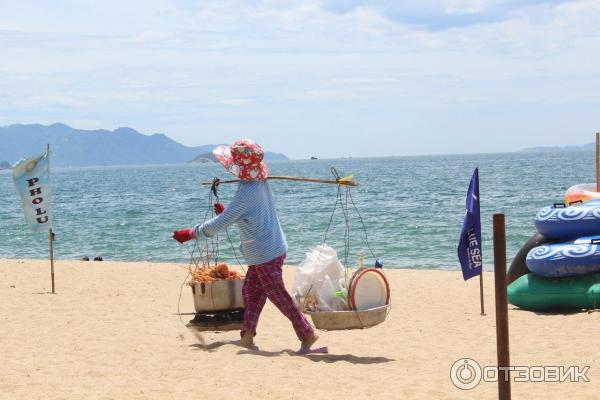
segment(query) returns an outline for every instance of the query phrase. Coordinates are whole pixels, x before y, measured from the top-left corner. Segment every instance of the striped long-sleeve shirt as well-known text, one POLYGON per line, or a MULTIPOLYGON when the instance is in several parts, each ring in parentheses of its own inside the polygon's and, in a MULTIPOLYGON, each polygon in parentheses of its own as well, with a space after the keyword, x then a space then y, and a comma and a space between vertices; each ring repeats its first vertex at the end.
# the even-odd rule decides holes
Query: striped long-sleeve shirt
POLYGON ((260 181, 241 181, 233 199, 226 207, 223 213, 204 223, 195 226, 195 230, 198 237, 209 237, 235 223, 239 226, 241 242, 240 246, 241 252, 248 265, 254 265, 261 264, 276 258, 287 252, 288 245, 277 216, 270 186, 266 180, 260 181))

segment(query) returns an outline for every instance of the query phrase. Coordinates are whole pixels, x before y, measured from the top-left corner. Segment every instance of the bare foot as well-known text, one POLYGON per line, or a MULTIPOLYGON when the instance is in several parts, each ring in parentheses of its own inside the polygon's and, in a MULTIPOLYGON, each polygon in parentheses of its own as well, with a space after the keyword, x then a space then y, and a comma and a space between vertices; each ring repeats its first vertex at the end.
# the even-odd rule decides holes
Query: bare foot
POLYGON ((313 345, 319 338, 318 335, 314 334, 312 336, 301 341, 301 348, 304 349, 310 349, 313 345))

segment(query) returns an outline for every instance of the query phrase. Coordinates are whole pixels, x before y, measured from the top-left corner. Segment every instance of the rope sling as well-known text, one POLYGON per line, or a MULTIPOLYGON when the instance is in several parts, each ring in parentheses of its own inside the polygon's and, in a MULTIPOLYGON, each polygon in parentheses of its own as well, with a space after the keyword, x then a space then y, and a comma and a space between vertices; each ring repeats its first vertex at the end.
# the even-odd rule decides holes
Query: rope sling
MULTIPOLYGON (((348 278, 349 266, 348 258, 350 251, 350 241, 351 235, 350 218, 351 206, 359 220, 364 234, 364 241, 369 252, 380 266, 380 272, 386 280, 382 265, 370 246, 367 229, 361 214, 353 198, 350 185, 344 185, 338 184, 336 195, 336 199, 325 231, 322 243, 326 245, 328 236, 338 207, 340 208, 344 222, 343 258, 344 276, 348 306, 349 310, 354 312, 355 317, 359 323, 360 329, 365 329, 366 327, 362 320, 360 312, 356 309, 352 309, 350 302, 350 293, 352 281, 352 276, 349 284, 348 278)), ((331 172, 337 182, 342 179, 335 167, 331 167, 331 172)), ((354 273, 353 278, 359 272, 368 268, 359 266, 359 269, 354 273)), ((385 315, 387 316, 391 310, 391 298, 385 315)), ((312 285, 307 292, 305 297, 308 297, 312 289, 312 285)), ((320 313, 319 312, 308 312, 309 315, 320 313)), ((303 303, 303 312, 307 313, 305 308, 303 303)), ((316 328, 316 329, 327 330, 327 329, 316 328)), ((348 311, 341 311, 342 314, 348 311)), ((334 313, 337 311, 328 311, 334 313)))

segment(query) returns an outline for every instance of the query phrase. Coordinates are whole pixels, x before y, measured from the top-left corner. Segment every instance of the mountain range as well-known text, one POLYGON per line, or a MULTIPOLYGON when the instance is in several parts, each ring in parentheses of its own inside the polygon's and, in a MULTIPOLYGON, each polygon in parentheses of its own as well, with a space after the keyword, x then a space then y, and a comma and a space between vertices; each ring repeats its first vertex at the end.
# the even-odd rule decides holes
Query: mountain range
POLYGON ((587 143, 589 144, 579 145, 555 146, 542 146, 536 147, 526 148, 521 151, 525 152, 544 152, 567 151, 595 151, 595 143, 587 143))
MULTIPOLYGON (((56 123, 48 126, 37 124, 17 124, 0 127, 0 162, 8 162, 13 164, 21 159, 34 156, 44 152, 48 143, 51 147, 53 166, 92 166, 125 165, 164 164, 185 163, 190 162, 199 156, 209 154, 216 145, 210 144, 193 147, 188 147, 173 140, 164 134, 144 135, 131 128, 119 128, 113 131, 105 130, 85 130, 75 129, 62 123, 56 123)), ((265 152, 265 160, 288 160, 287 156, 280 153, 265 152)))

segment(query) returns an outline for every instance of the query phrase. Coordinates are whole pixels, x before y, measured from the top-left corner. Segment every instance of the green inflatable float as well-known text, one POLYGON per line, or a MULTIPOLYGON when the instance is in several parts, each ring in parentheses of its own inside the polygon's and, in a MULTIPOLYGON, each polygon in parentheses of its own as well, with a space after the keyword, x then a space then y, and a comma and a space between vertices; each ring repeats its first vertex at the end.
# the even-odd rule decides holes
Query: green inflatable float
POLYGON ((523 309, 535 311, 550 311, 558 309, 593 309, 600 308, 600 273, 566 278, 549 278, 538 276, 530 273, 520 277, 508 286, 508 298, 510 303, 523 309))

